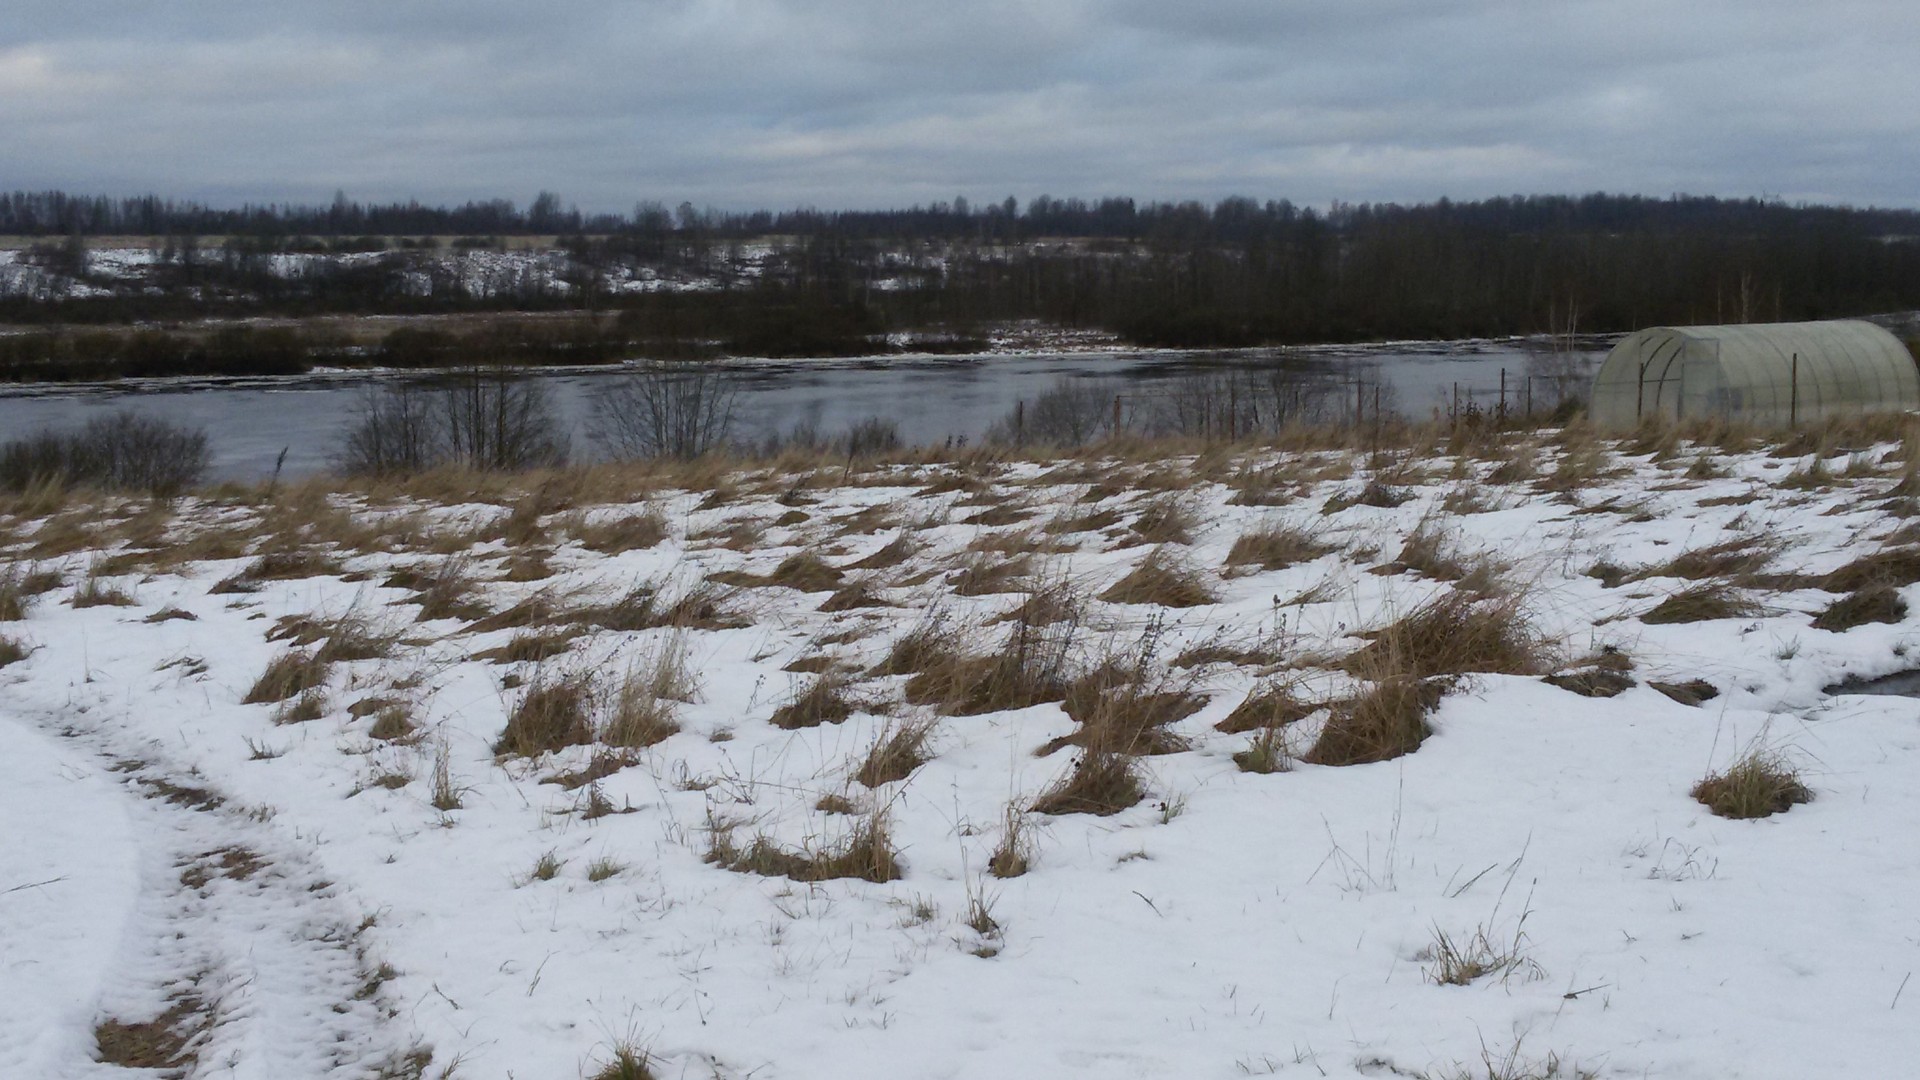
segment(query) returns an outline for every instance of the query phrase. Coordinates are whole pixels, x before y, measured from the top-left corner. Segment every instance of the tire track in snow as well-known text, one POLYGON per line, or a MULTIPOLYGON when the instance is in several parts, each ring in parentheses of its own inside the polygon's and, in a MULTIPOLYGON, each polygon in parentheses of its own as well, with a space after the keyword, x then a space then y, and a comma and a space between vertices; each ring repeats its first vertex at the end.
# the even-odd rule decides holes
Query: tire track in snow
MULTIPOLYGON (((33 725, 0 717, 0 725, 14 729, 1 743, 35 740, 51 744, 41 761, 60 760, 68 772, 83 772, 92 817, 121 817, 136 884, 119 919, 117 942, 98 951, 106 960, 88 1010, 67 1010, 65 1027, 10 1050, 0 1029, 0 1065, 16 1053, 48 1079, 134 1075, 95 1060, 94 1024, 111 1019, 135 1025, 152 1020, 185 999, 204 1004, 180 1027, 192 1033, 185 1060, 168 1074, 191 1078, 392 1080, 422 1076, 429 1055, 419 1048, 380 989, 387 972, 366 948, 365 921, 327 877, 310 848, 275 825, 270 811, 239 806, 169 760, 157 744, 114 737, 104 724, 33 732, 33 725)), ((93 852, 83 849, 59 853, 60 867, 84 868, 93 852)))

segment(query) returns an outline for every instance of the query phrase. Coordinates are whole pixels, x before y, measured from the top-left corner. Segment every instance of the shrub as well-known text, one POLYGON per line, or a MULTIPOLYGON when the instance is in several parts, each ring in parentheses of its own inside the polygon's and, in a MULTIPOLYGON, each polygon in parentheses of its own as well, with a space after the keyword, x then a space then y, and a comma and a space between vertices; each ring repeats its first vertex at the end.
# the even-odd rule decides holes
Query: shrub
POLYGON ((561 465, 568 457, 567 439, 544 383, 507 372, 475 368, 456 372, 437 393, 446 460, 474 470, 520 470, 561 465))
POLYGON ((0 491, 23 493, 33 489, 90 487, 171 497, 199 483, 210 462, 206 432, 124 411, 94 418, 76 430, 45 432, 0 444, 0 491))
POLYGON ((445 457, 440 413, 434 407, 434 394, 415 382, 394 383, 383 389, 369 388, 362 398, 358 415, 344 437, 335 464, 347 474, 381 476, 419 472, 439 464, 445 457))
POLYGON ((623 460, 666 457, 686 460, 699 457, 725 445, 731 433, 738 388, 730 373, 713 363, 684 361, 649 361, 628 374, 604 380, 593 392, 591 434, 608 457, 623 460))

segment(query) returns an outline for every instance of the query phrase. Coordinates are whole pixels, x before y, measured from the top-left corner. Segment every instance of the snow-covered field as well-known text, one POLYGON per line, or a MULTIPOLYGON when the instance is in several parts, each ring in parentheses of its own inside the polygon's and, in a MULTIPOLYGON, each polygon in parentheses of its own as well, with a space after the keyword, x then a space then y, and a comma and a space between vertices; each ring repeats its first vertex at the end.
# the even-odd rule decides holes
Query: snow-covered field
POLYGON ((570 472, 529 491, 492 479, 469 499, 401 492, 208 496, 157 510, 98 502, 0 519, 1 593, 32 594, 0 634, 28 650, 0 673, 0 1076, 140 1076, 96 1059, 96 1025, 169 1019, 185 1076, 594 1077, 625 1047, 661 1078, 1422 1076, 1885 1077, 1911 1075, 1920 1034, 1920 700, 1828 692, 1831 683, 1909 670, 1920 562, 1900 443, 1793 456, 1518 435, 1474 454, 1316 451, 755 471, 699 479, 570 472), (1754 821, 1715 817, 1689 791, 1757 747, 1796 767, 1813 800, 1754 821), (1336 735, 1388 684, 1441 690, 1427 737, 1338 759, 1336 735), (1138 777, 1138 802, 1073 813, 1055 786, 1097 760, 1138 777), (1409 661, 1367 634, 1442 609, 1466 621, 1411 643, 1444 659, 1409 661), (1869 619, 1841 630, 1813 626, 1846 592, 1869 619), (1668 623, 1654 610, 1675 595, 1712 618, 1668 623))

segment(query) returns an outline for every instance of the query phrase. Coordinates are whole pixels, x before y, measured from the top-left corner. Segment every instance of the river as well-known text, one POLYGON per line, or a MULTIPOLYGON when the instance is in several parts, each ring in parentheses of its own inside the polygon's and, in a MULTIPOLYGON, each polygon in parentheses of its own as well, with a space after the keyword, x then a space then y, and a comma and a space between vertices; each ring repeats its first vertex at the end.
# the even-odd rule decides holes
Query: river
MULTIPOLYGON (((873 415, 893 420, 906 442, 919 445, 978 439, 1023 400, 1031 400, 1061 379, 1098 380, 1144 405, 1182 376, 1205 372, 1276 368, 1311 384, 1360 397, 1371 408, 1371 387, 1381 386, 1383 407, 1420 418, 1451 401, 1455 390, 1486 408, 1497 398, 1504 370, 1509 403, 1524 401, 1529 372, 1541 370, 1521 342, 1507 340, 1418 343, 1210 352, 1144 351, 877 357, 787 361, 739 361, 726 366, 738 384, 737 431, 751 441, 807 423, 830 435, 873 415)), ((249 480, 270 476, 284 452, 283 474, 292 477, 324 471, 366 397, 385 381, 418 375, 357 371, 274 378, 159 379, 83 385, 41 384, 0 387, 0 441, 84 422, 93 416, 124 409, 206 429, 210 440, 212 479, 249 480)), ((619 368, 541 370, 531 374, 549 388, 556 411, 583 455, 592 454, 588 428, 594 389, 618 374, 619 368)), ((1585 340, 1566 366, 1581 394, 1606 345, 1585 340)), ((1537 409, 1550 407, 1554 394, 1536 377, 1537 409)))

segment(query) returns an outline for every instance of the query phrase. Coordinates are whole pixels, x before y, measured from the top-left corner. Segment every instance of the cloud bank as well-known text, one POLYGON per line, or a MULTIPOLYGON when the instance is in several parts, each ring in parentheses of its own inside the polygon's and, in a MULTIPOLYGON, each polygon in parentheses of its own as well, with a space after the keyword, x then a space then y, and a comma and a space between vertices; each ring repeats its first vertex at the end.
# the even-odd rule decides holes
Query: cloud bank
POLYGON ((217 202, 327 199, 337 187, 360 199, 443 202, 556 190, 585 209, 624 209, 640 198, 725 206, 887 207, 940 199, 1125 194, 1149 198, 1285 197, 1304 203, 1595 190, 1765 196, 1892 206, 1919 206, 1920 5, 1898 0, 1699 0, 1686 4, 1645 0, 969 0, 575 0, 551 6, 481 0, 181 0, 142 6, 95 0, 24 0, 0 24, 0 186, 175 195, 217 202))

